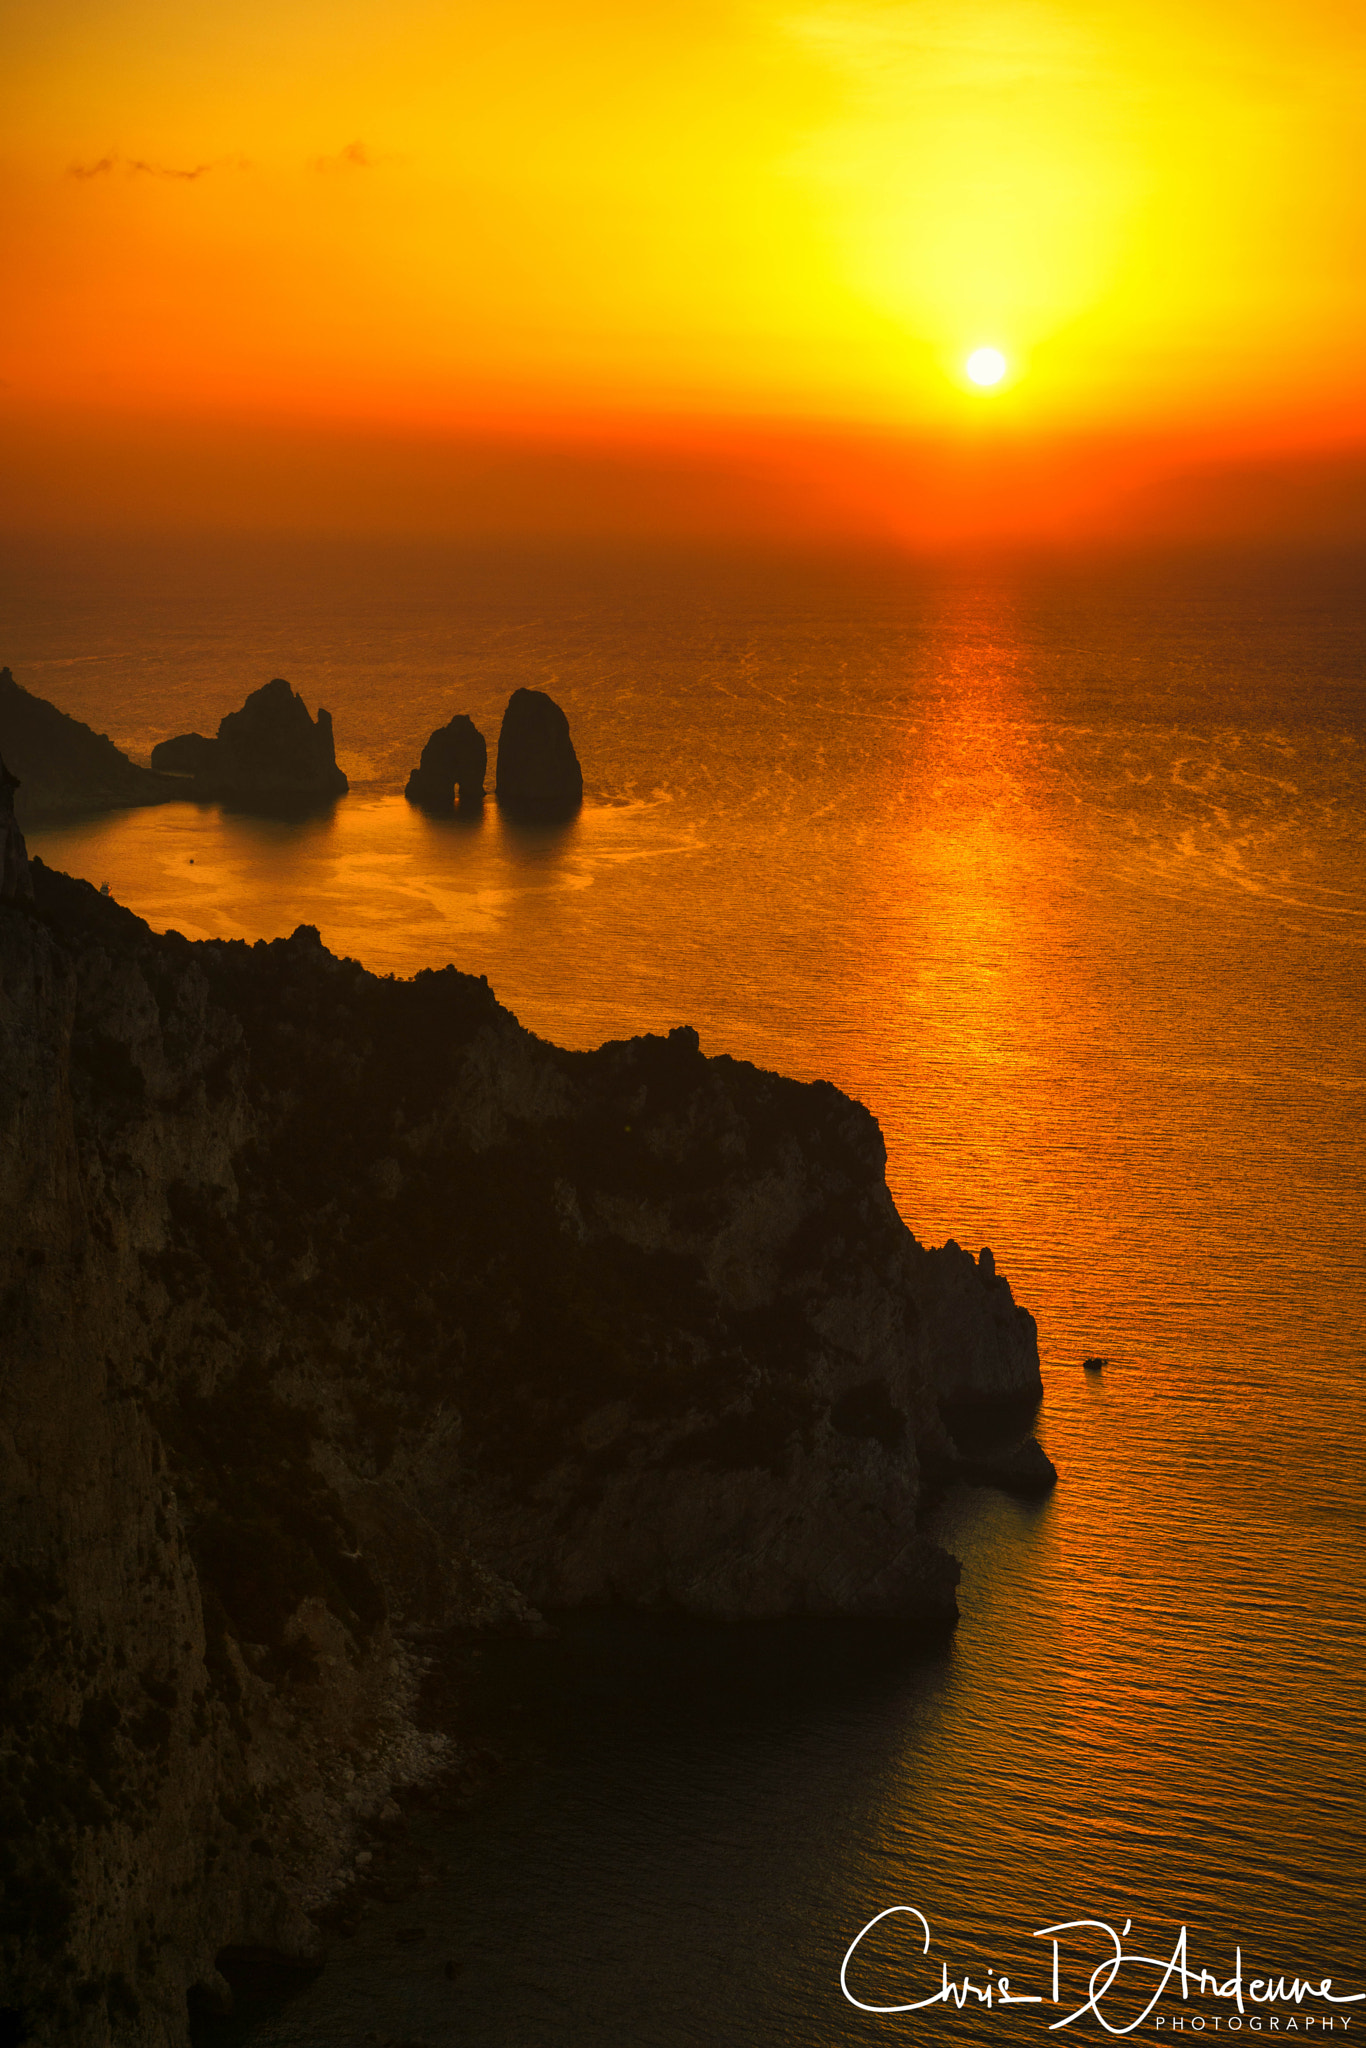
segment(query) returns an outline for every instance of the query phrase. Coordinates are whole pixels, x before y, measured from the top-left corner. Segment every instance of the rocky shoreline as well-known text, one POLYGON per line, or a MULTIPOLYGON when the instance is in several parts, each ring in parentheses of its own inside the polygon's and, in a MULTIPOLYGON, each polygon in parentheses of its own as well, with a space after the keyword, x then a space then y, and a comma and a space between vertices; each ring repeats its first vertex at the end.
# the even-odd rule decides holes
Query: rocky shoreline
POLYGON ((962 1470, 944 1412, 1038 1399, 1035 1327, 987 1255, 919 1247, 890 1202, 877 1123, 841 1093, 702 1054, 690 1029, 571 1054, 527 1033, 481 981, 449 969, 394 983, 327 953, 312 930, 256 947, 160 936, 92 887, 27 861, 10 818, 0 919, 0 1501, 5 1681, 0 1703, 0 2023, 17 2042, 184 2048, 189 2002, 222 2000, 218 1956, 243 1947, 304 1960, 317 1953, 313 1915, 354 1863, 357 1828, 383 1811, 393 1787, 459 1762, 413 1720, 415 1631, 534 1623, 537 1609, 614 1604, 729 1618, 852 1614, 919 1626, 953 1620, 958 1566, 916 1527, 926 1479, 962 1470))

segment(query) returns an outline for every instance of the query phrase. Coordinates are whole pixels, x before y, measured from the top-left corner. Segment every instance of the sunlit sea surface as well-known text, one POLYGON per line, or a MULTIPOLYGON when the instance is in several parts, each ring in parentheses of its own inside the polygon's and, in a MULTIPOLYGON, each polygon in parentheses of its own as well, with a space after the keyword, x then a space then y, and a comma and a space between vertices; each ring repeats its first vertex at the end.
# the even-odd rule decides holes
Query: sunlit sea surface
MULTIPOLYGON (((31 833, 34 850, 186 935, 273 936, 313 922, 330 946, 397 975, 448 962, 484 975, 527 1026, 572 1047, 690 1021, 707 1049, 841 1085, 880 1118, 896 1201, 922 1240, 988 1244, 1039 1324, 1046 1390, 1039 1431, 1063 1478, 1043 1505, 957 1488, 936 1521, 964 1565, 962 1622, 947 1645, 843 1628, 701 1629, 594 1620, 491 1659, 474 1716, 515 1759, 490 1801, 467 1818, 420 1821, 415 1850, 430 1879, 413 1899, 375 1907, 312 1988, 250 2036, 260 2048, 344 2048, 367 2041, 518 2048, 812 2048, 832 2042, 1036 2041, 1081 2000, 1104 1937, 1068 1938, 1060 2003, 864 2017, 840 1996, 840 1959, 861 1925, 890 1905, 918 1906, 935 1931, 928 1960, 908 1915, 885 1922, 851 1968, 850 1988, 871 2004, 924 1997, 949 1971, 1049 1995, 1052 1921, 1134 1921, 1128 1947, 1168 1953, 1183 1922, 1197 1969, 1310 1976, 1362 1993, 1363 1191, 1366 1047, 1366 563, 1327 557, 918 566, 890 559, 516 556, 287 547, 27 553, 8 562, 5 646, 16 677, 144 757, 157 738, 216 721, 275 673, 332 711, 352 793, 324 820, 273 824, 184 804, 31 833), (503 703, 520 683, 550 690, 568 712, 589 790, 582 816, 561 832, 423 817, 400 794, 429 730, 465 710, 494 741, 503 703)), ((1233 2005, 1172 1991, 1158 2010, 1228 2031, 1233 2005)), ((1104 2008, 1122 2026, 1153 1982, 1104 2008)), ((1366 2003, 1326 2011, 1366 2029, 1366 2003)))

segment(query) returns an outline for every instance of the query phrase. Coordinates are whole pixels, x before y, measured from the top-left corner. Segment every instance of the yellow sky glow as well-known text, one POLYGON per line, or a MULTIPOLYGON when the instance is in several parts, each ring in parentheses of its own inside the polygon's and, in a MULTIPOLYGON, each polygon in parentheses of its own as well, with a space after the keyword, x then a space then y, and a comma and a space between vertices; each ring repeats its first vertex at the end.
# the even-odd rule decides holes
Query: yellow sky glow
POLYGON ((472 0, 457 8, 427 0, 11 0, 4 33, 11 114, 0 160, 10 223, 0 411, 22 455, 83 421, 181 420, 189 437, 282 418, 350 431, 633 436, 646 421, 675 444, 693 422, 848 429, 972 448, 985 414, 964 362, 986 336, 1008 356, 989 431, 1034 444, 1089 435, 1209 454, 1351 449, 1366 440, 1360 368, 1366 325, 1358 97, 1366 18, 1349 6, 1068 0, 871 0, 638 7, 633 0, 472 0))

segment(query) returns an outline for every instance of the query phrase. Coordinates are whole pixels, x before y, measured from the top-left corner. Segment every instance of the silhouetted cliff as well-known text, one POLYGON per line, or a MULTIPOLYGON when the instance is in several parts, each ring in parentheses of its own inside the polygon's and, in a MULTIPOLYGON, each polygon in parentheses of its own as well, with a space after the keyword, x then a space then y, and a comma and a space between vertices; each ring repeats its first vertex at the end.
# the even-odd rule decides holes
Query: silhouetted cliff
POLYGON ((111 740, 18 685, 8 667, 0 670, 0 748, 22 791, 16 803, 21 819, 62 816, 107 807, 157 804, 184 793, 165 777, 136 765, 111 740))
POLYGON ((228 1943, 307 1953, 310 1910, 333 1885, 358 1817, 432 1762, 434 1741, 413 1731, 404 1630, 608 1599, 731 1617, 801 1612, 951 1619, 958 1566, 916 1531, 922 1461, 950 1462, 938 1392, 1038 1390, 1033 1324, 982 1265, 919 1248, 890 1203, 876 1122, 841 1093, 702 1054, 691 1030, 567 1053, 523 1030, 483 982, 449 969, 394 983, 326 953, 312 930, 256 947, 158 937, 116 903, 32 862, 33 899, 0 902, 0 1641, 0 2005, 35 2044, 183 2044, 187 1990, 214 1982, 215 1954, 228 1943))

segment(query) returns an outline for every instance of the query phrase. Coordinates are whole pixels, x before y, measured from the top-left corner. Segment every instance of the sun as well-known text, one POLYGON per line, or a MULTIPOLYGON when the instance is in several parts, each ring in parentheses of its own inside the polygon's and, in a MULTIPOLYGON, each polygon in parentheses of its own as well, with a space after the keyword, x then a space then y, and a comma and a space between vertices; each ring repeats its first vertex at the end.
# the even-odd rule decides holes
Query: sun
POLYGON ((984 387, 994 386, 1002 380, 1008 367, 1006 358, 997 348, 987 346, 976 349, 968 356, 965 366, 967 376, 974 384, 984 387))

